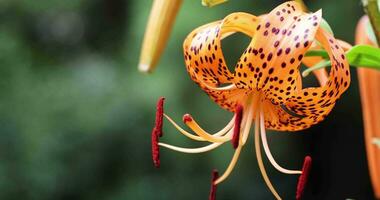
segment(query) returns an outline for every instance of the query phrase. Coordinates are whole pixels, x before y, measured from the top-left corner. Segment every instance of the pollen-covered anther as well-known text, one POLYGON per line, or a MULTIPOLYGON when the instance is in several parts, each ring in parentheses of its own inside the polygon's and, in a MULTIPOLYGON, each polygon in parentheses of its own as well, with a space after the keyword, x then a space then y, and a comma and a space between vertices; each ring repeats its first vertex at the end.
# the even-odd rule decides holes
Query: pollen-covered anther
POLYGON ((162 125, 163 127, 163 118, 164 108, 163 110, 164 102, 165 98, 161 96, 157 102, 156 111, 155 128, 158 136, 161 137, 163 136, 162 125))
POLYGON ((242 119, 243 110, 243 106, 239 105, 237 105, 235 111, 235 116, 236 114, 235 120, 233 132, 233 136, 231 141, 234 149, 236 149, 238 147, 240 139, 240 131, 242 119))
POLYGON ((193 120, 192 116, 189 114, 185 114, 183 117, 183 121, 185 124, 189 122, 192 122, 193 120))
POLYGON ((212 172, 211 187, 210 189, 209 200, 215 200, 216 198, 216 190, 217 188, 215 182, 218 178, 219 176, 218 172, 215 168, 212 172))
POLYGON ((158 142, 159 138, 158 133, 156 128, 157 127, 153 128, 151 136, 152 152, 152 156, 153 162, 155 167, 158 168, 160 167, 160 162, 159 147, 158 142))
POLYGON ((310 171, 311 170, 312 160, 310 156, 306 156, 304 160, 303 168, 302 169, 302 173, 299 178, 297 185, 296 198, 296 200, 300 200, 302 198, 304 191, 305 187, 307 183, 310 171))

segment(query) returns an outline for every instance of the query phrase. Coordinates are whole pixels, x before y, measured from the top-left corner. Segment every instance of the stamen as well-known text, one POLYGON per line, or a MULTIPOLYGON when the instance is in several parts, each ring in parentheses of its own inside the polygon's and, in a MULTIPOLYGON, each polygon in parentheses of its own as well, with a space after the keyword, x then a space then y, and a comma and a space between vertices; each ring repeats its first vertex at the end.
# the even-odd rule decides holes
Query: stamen
POLYGON ((198 135, 204 139, 210 142, 219 142, 217 143, 224 142, 230 140, 230 137, 228 136, 215 136, 211 134, 210 134, 201 128, 192 117, 190 114, 185 114, 183 117, 183 119, 184 123, 198 135))
POLYGON ((165 98, 161 96, 157 102, 156 111, 155 128, 159 137, 162 137, 163 135, 162 127, 163 125, 163 111, 164 113, 163 106, 165 98))
POLYGON ((230 174, 234 168, 239 157, 241 150, 242 146, 240 144, 237 149, 236 149, 232 159, 228 167, 222 176, 218 178, 215 182, 215 184, 218 184, 225 180, 230 174))
POLYGON ((203 147, 197 148, 185 148, 171 145, 164 143, 158 143, 159 146, 162 146, 172 150, 184 153, 201 153, 209 151, 214 149, 218 147, 224 143, 213 143, 203 147))
POLYGON ((302 198, 306 184, 307 184, 308 178, 310 172, 312 161, 312 160, 310 156, 306 156, 304 160, 303 169, 302 167, 302 172, 301 176, 300 176, 297 184, 296 199, 296 200, 300 200, 302 198))
POLYGON ((262 109, 260 112, 260 122, 261 138, 264 150, 268 159, 275 168, 279 171, 286 174, 302 174, 302 171, 296 170, 289 170, 282 167, 276 162, 272 155, 267 142, 266 131, 265 132, 264 115, 262 109))
POLYGON ((246 141, 247 141, 250 130, 252 124, 253 118, 254 109, 254 105, 253 103, 249 106, 247 107, 249 108, 248 115, 245 117, 243 117, 243 123, 242 123, 244 127, 244 130, 242 134, 243 138, 242 139, 242 145, 245 145, 246 141))
POLYGON ((153 162, 155 167, 158 168, 160 167, 159 151, 158 140, 158 136, 159 138, 158 133, 156 127, 154 127, 151 135, 152 151, 152 156, 153 162))
POLYGON ((241 124, 243 113, 243 107, 241 105, 237 105, 235 109, 235 116, 236 114, 235 120, 234 131, 233 136, 231 141, 234 149, 236 149, 238 147, 240 139, 240 132, 241 124))
POLYGON ((281 200, 281 198, 277 192, 274 188, 270 181, 268 176, 267 175, 262 159, 261 153, 259 139, 260 141, 259 130, 259 114, 256 115, 255 126, 255 145, 256 155, 260 171, 267 186, 270 190, 277 200, 281 200))
POLYGON ((218 177, 219 175, 217 170, 215 168, 212 172, 211 187, 210 189, 209 200, 215 200, 216 198, 216 191, 217 187, 215 183, 214 183, 218 177))

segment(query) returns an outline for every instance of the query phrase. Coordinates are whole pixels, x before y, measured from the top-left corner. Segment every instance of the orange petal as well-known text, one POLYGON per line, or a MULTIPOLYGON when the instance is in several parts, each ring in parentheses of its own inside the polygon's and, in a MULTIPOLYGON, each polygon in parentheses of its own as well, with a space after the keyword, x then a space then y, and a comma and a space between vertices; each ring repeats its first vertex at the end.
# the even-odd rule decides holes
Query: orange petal
MULTIPOLYGON (((373 187, 374 192, 377 199, 380 199, 380 150, 373 143, 373 138, 380 138, 380 123, 378 123, 380 118, 380 105, 378 102, 380 99, 380 94, 379 90, 380 86, 380 72, 376 70, 372 69, 359 67, 357 70, 360 89, 360 94, 362 103, 363 117, 365 133, 365 140, 367 153, 367 157, 370 175, 373 187)), ((356 31, 356 44, 365 44, 373 46, 377 46, 373 44, 366 33, 366 27, 369 21, 367 16, 363 16, 360 20, 357 26, 356 31)))
POLYGON ((254 27, 256 27, 259 19, 255 16, 245 13, 234 13, 224 18, 224 20, 207 24, 196 29, 189 34, 185 40, 183 45, 187 70, 192 80, 199 84, 202 89, 215 101, 221 106, 226 109, 233 111, 238 102, 244 91, 237 89, 235 89, 220 91, 213 90, 208 86, 217 87, 222 84, 232 83, 233 75, 229 70, 225 61, 221 45, 221 40, 226 37, 236 32, 241 32, 252 37, 255 31, 254 27))
POLYGON ((332 65, 326 85, 315 88, 306 88, 299 91, 286 103, 286 107, 298 115, 305 116, 302 118, 297 119, 292 117, 293 122, 292 125, 294 130, 298 130, 306 128, 323 120, 331 110, 344 91, 347 89, 350 83, 350 77, 349 66, 343 50, 335 38, 329 33, 320 28, 319 28, 316 35, 316 39, 323 45, 324 49, 328 52, 332 65))
POLYGON ((298 3, 294 2, 288 2, 282 4, 261 19, 260 23, 257 27, 257 31, 250 44, 246 53, 241 57, 236 70, 234 82, 240 88, 256 88, 263 91, 266 97, 276 104, 282 104, 287 101, 291 93, 297 90, 297 81, 299 74, 298 70, 300 63, 305 53, 312 43, 316 31, 319 26, 321 18, 321 11, 310 14, 304 13, 298 3))

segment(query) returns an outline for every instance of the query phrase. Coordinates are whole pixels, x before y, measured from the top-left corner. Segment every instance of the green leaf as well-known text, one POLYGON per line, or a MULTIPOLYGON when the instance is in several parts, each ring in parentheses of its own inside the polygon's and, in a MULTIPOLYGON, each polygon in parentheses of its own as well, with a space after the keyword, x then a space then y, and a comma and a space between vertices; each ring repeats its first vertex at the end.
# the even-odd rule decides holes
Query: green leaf
MULTIPOLYGON (((346 52, 346 56, 350 65, 352 66, 359 67, 374 68, 380 70, 380 49, 378 48, 366 45, 356 45, 346 52)), ((315 56, 319 56, 325 59, 329 59, 328 53, 324 50, 311 50, 307 52, 306 52, 305 56, 311 57, 315 56)), ((313 69, 313 67, 308 69, 306 70, 310 71, 309 69, 313 69)))
POLYGON ((328 59, 329 57, 328 53, 324 50, 320 49, 322 50, 310 50, 306 52, 305 56, 308 57, 321 57, 325 59, 328 59))
POLYGON ((330 26, 327 21, 323 18, 322 19, 320 25, 323 29, 327 31, 333 35, 334 35, 334 34, 330 26))
POLYGON ((346 55, 350 65, 356 66, 359 67, 365 67, 379 69, 380 71, 380 49, 375 47, 364 45, 356 45, 347 52, 346 55))

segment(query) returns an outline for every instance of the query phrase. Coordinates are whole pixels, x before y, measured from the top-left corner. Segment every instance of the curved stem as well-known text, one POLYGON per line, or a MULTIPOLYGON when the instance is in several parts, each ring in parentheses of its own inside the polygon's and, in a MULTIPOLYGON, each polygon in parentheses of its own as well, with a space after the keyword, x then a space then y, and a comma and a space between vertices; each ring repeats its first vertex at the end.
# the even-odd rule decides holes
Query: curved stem
POLYGON ((380 42, 380 13, 378 3, 379 0, 362 0, 362 2, 364 9, 369 17, 370 21, 372 26, 378 43, 380 42))

